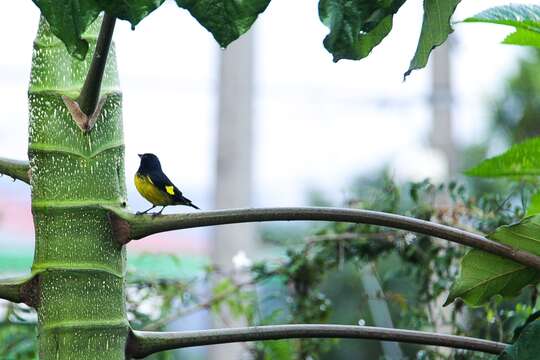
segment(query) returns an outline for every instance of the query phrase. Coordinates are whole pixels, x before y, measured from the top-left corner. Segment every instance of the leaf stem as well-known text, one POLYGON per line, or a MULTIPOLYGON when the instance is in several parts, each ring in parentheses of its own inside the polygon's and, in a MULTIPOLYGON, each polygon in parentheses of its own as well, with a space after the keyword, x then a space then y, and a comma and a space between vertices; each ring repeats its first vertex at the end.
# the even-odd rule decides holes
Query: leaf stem
POLYGON ((35 307, 37 300, 37 290, 38 282, 37 277, 25 277, 23 278, 4 279, 0 280, 0 299, 7 300, 16 303, 26 303, 27 305, 35 307))
POLYGON ((27 161, 21 161, 4 158, 0 158, 0 174, 4 174, 16 179, 20 180, 26 183, 30 183, 30 176, 29 172, 30 168, 27 161))
POLYGON ((126 349, 127 355, 136 358, 143 358, 151 354, 161 351, 180 348, 227 343, 267 340, 306 338, 346 338, 379 340, 439 346, 477 351, 494 354, 500 354, 508 344, 486 340, 468 337, 408 330, 362 326, 334 325, 308 324, 296 324, 294 325, 277 325, 192 331, 170 332, 158 332, 132 331, 128 340, 126 349))
POLYGON ((96 45, 96 47, 90 67, 86 76, 85 81, 78 100, 80 108, 86 116, 91 116, 94 112, 99 101, 101 85, 106 64, 116 20, 115 17, 105 13, 100 30, 96 45))
POLYGON ((132 240, 136 240, 154 234, 167 231, 197 227, 253 222, 280 221, 327 221, 359 223, 382 226, 425 234, 468 246, 506 258, 536 269, 540 271, 540 257, 535 255, 486 238, 481 235, 444 225, 400 215, 367 210, 356 209, 316 207, 264 208, 252 208, 219 210, 160 216, 130 214, 121 208, 113 207, 107 207, 111 212, 110 217, 112 222, 116 240, 123 245, 132 240))

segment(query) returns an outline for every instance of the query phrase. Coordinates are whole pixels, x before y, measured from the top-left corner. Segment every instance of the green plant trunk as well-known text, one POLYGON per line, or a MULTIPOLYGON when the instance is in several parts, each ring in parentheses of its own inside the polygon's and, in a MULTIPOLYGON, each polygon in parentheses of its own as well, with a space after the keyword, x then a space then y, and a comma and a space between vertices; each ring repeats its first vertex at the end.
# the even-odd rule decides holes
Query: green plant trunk
POLYGON ((34 47, 29 96, 30 119, 29 130, 29 152, 32 192, 32 209, 35 227, 36 245, 32 271, 38 280, 37 298, 39 353, 41 359, 124 359, 124 348, 129 329, 124 303, 125 249, 115 245, 107 213, 100 205, 122 206, 126 200, 121 112, 121 100, 114 51, 112 46, 102 85, 102 96, 108 96, 94 128, 88 133, 84 133, 73 120, 61 96, 76 99, 83 84, 95 46, 100 20, 95 23, 85 35, 91 50, 83 62, 70 57, 63 44, 51 34, 48 24, 42 18, 34 47))

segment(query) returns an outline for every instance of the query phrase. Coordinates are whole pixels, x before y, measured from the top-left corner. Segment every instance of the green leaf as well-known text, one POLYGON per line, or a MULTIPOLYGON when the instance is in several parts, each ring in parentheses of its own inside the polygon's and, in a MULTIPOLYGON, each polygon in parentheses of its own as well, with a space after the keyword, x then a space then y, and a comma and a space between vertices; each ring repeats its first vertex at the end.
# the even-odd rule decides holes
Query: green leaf
POLYGON ((540 5, 514 4, 509 4, 488 9, 464 20, 464 22, 475 22, 488 23, 512 26, 518 28, 539 32, 540 32, 540 5))
POLYGON ((393 16, 406 0, 392 0, 384 1, 362 0, 355 1, 345 0, 319 0, 319 16, 322 22, 331 30, 324 40, 324 46, 333 56, 335 62, 344 59, 358 60, 368 56, 372 49, 380 43, 388 34, 392 28, 393 16))
POLYGON ((527 208, 526 215, 527 217, 533 215, 539 214, 540 212, 540 192, 538 192, 531 196, 530 202, 527 208))
MULTIPOLYGON (((505 297, 517 296, 522 288, 530 284, 536 284, 540 278, 540 273, 533 269, 507 259, 475 249, 468 252, 462 259, 460 274, 451 289, 445 305, 449 304, 459 297, 472 306, 479 306, 489 301, 491 297, 498 295, 505 297)), ((487 237, 490 239, 540 256, 540 216, 533 216, 524 219, 520 223, 501 227, 487 237)))
POLYGON ((529 46, 540 47, 540 35, 538 32, 522 29, 518 29, 518 30, 510 34, 504 39, 502 43, 512 45, 529 46))
POLYGON ((506 37, 503 43, 508 44, 540 47, 540 5, 518 4, 510 4, 491 8, 477 14, 464 20, 464 22, 475 23, 488 23, 512 26, 516 28, 515 32, 506 37))
POLYGON ((220 46, 224 48, 243 34, 248 31, 257 18, 259 14, 265 11, 271 0, 175 0, 178 6, 189 11, 194 18, 212 34, 220 46))
POLYGON ((521 335, 521 334, 526 327, 532 322, 537 320, 540 316, 540 311, 536 311, 530 315, 522 325, 516 327, 514 331, 514 335, 511 342, 515 342, 521 335))
POLYGON ((517 340, 514 344, 508 346, 498 358, 500 360, 534 360, 538 359, 538 354, 540 354, 540 341, 538 341, 540 334, 540 321, 536 320, 529 323, 521 332, 517 340))
POLYGON ((536 176, 540 175, 540 137, 536 137, 515 145, 502 154, 489 159, 485 160, 478 165, 466 171, 466 174, 470 176, 489 177, 516 176, 536 176))
POLYGON ((127 20, 134 26, 150 13, 162 4, 165 0, 61 0, 32 0, 40 9, 43 16, 47 21, 51 29, 52 33, 62 41, 71 55, 79 59, 84 59, 88 51, 88 42, 83 38, 83 34, 100 13, 104 11, 117 18, 127 20))
POLYGON ((81 37, 90 24, 94 21, 101 11, 95 0, 67 0, 63 1, 53 0, 32 0, 40 9, 43 16, 47 21, 53 34, 61 40, 66 46, 69 53, 79 59, 84 59, 88 50, 88 42, 81 37))
POLYGON ((426 66, 430 55, 433 49, 445 42, 449 35, 453 30, 450 24, 450 19, 461 0, 424 0, 424 11, 423 22, 420 36, 416 51, 408 69, 404 75, 404 79, 414 70, 422 68, 426 66))
POLYGON ((118 0, 114 1, 108 0, 96 0, 100 5, 102 10, 120 19, 129 21, 133 27, 139 23, 144 18, 163 4, 165 0, 124 0, 120 1, 118 0))

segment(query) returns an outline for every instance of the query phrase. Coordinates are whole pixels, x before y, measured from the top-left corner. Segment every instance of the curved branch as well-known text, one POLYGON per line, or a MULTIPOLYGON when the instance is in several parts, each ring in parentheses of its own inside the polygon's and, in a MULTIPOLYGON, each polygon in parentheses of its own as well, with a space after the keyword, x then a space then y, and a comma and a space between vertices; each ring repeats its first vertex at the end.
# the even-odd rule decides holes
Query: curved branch
POLYGON ((95 111, 99 101, 101 85, 105 68, 114 30, 116 18, 106 13, 105 13, 97 40, 95 52, 80 95, 77 101, 83 113, 90 117, 95 111))
POLYGON ((477 351, 494 354, 500 354, 508 344, 474 338, 417 331, 361 326, 333 325, 305 324, 296 325, 280 325, 207 330, 174 332, 156 332, 132 331, 128 340, 126 351, 128 355, 134 358, 143 358, 153 353, 173 349, 197 346, 250 341, 309 338, 347 338, 380 340, 439 346, 477 351))
POLYGON ((4 174, 9 176, 13 178, 14 180, 17 179, 29 184, 30 182, 30 169, 28 161, 21 161, 4 158, 0 158, 0 174, 4 174))
POLYGON ((182 214, 154 216, 150 215, 135 215, 127 212, 121 208, 114 207, 108 207, 116 240, 123 245, 132 240, 136 240, 160 232, 197 227, 250 222, 306 220, 346 222, 369 224, 405 230, 436 237, 471 247, 513 260, 524 265, 540 270, 540 257, 530 253, 491 240, 481 235, 469 232, 448 226, 405 216, 368 210, 337 208, 314 207, 278 208, 266 208, 219 210, 182 214))
POLYGON ((0 299, 7 300, 16 303, 23 303, 36 308, 37 300, 37 289, 39 285, 37 277, 23 277, 25 278, 9 279, 4 279, 0 280, 0 299))

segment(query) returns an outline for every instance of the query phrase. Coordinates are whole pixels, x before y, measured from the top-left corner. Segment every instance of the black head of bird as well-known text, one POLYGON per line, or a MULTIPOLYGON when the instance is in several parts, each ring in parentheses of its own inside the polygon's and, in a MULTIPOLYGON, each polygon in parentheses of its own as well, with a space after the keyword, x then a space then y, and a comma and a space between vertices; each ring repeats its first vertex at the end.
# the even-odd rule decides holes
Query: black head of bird
POLYGON ((138 154, 141 160, 140 159, 140 164, 138 172, 140 172, 144 173, 149 171, 161 169, 161 164, 157 156, 151 153, 145 153, 143 154, 138 154))

